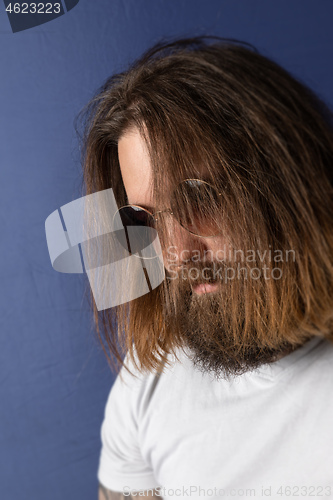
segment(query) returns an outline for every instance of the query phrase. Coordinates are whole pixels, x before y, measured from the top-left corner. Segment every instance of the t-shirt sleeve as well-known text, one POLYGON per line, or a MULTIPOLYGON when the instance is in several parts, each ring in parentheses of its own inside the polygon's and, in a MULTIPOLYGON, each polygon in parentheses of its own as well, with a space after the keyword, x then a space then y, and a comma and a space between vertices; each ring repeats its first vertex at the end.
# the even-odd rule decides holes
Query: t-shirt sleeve
POLYGON ((111 389, 106 405, 104 419, 101 429, 101 437, 102 445, 97 477, 100 483, 109 490, 116 491, 143 490, 158 487, 153 471, 149 465, 144 460, 140 451, 139 436, 139 412, 140 400, 145 382, 145 376, 137 373, 132 367, 128 365, 131 371, 139 377, 134 379, 123 367, 121 371, 122 377, 118 375, 111 389))

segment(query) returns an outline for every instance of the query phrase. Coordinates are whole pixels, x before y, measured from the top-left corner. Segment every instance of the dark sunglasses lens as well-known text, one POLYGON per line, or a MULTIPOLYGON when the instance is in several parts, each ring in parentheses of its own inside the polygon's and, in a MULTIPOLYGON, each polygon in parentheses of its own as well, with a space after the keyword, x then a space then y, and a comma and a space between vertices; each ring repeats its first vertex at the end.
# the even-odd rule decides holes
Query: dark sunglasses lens
POLYGON ((127 206, 119 209, 119 214, 122 222, 124 226, 147 226, 152 227, 154 220, 150 213, 145 210, 135 206, 127 206))
POLYGON ((188 230, 197 235, 204 236, 214 236, 219 234, 218 224, 214 220, 216 214, 221 208, 221 197, 217 190, 212 186, 204 181, 196 180, 186 180, 179 184, 173 193, 171 201, 171 207, 174 214, 181 225, 188 230))
POLYGON ((117 238, 125 249, 130 251, 131 254, 136 254, 143 251, 144 255, 142 256, 150 258, 155 256, 154 249, 152 246, 149 254, 149 246, 153 243, 157 236, 157 234, 154 228, 154 218, 150 213, 143 209, 133 206, 127 206, 119 209, 118 213, 125 231, 121 230, 116 231, 117 238))

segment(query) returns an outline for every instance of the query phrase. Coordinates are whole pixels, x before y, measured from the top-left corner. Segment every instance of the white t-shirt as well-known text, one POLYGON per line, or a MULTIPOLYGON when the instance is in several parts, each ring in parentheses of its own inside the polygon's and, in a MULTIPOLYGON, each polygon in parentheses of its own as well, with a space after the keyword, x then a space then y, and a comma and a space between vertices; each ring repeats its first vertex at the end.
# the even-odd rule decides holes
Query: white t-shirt
POLYGON ((118 376, 109 395, 101 431, 102 445, 98 475, 99 480, 107 489, 126 492, 157 488, 163 499, 187 498, 288 498, 333 498, 333 344, 323 339, 314 338, 294 352, 275 362, 240 376, 232 381, 218 380, 195 369, 189 355, 179 350, 180 362, 173 361, 160 377, 153 373, 141 375, 127 364, 139 376, 135 379, 122 369, 123 381, 118 376))

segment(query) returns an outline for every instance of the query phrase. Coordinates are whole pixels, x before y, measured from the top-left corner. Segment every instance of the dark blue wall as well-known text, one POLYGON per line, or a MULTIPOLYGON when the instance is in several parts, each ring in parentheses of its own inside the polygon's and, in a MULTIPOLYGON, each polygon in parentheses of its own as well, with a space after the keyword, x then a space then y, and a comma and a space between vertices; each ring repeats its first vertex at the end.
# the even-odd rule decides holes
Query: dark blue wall
POLYGON ((3 4, 0 5, 0 124, 0 160, 1 280, 0 303, 0 500, 91 500, 97 496, 96 474, 100 444, 99 434, 105 403, 113 378, 94 335, 92 317, 83 296, 86 280, 82 275, 60 274, 52 270, 45 240, 44 223, 47 216, 60 206, 80 196, 81 179, 78 149, 73 123, 75 117, 105 78, 125 65, 162 36, 213 34, 241 39, 252 43, 310 85, 329 103, 333 104, 333 3, 329 0, 306 1, 294 0, 269 1, 265 0, 81 0, 78 5, 65 15, 43 25, 13 34, 3 4))

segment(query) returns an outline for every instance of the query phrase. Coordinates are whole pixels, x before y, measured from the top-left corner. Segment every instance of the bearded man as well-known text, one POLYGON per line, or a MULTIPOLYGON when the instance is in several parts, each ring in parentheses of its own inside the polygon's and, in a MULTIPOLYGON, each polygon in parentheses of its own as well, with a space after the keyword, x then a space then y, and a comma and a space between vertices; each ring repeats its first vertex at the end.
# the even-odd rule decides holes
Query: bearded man
POLYGON ((288 488, 303 496, 330 495, 333 484, 333 257, 333 125, 330 109, 309 89, 277 64, 244 43, 200 36, 153 47, 126 71, 109 78, 90 105, 85 139, 84 176, 88 194, 112 187, 124 226, 153 227, 159 236, 165 270, 165 281, 148 294, 99 314, 95 308, 96 326, 109 361, 115 362, 120 372, 109 395, 102 427, 102 448, 98 473, 100 499, 134 498, 138 495, 159 498, 221 498, 227 495, 282 498, 290 494, 288 488))

